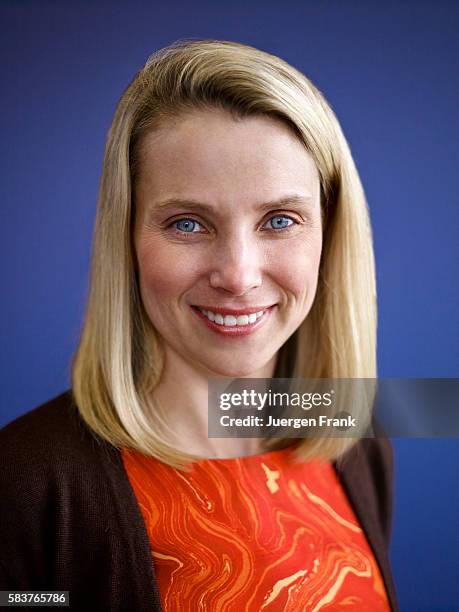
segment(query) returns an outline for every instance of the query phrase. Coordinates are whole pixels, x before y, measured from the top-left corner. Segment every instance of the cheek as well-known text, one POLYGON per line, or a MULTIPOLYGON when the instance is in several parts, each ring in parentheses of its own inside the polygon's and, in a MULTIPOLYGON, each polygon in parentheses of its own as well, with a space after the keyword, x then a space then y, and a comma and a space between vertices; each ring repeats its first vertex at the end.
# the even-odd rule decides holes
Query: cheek
POLYGON ((274 253, 271 262, 271 267, 278 282, 282 286, 290 293, 298 297, 305 293, 309 295, 315 292, 317 284, 321 253, 322 243, 321 234, 290 243, 288 249, 281 247, 278 251, 274 253))
POLYGON ((167 311, 171 303, 175 301, 187 290, 192 286, 195 281, 196 271, 187 257, 184 261, 183 253, 175 249, 163 248, 156 245, 154 249, 147 244, 140 244, 137 251, 140 280, 140 288, 143 301, 146 307, 151 306, 167 311))
POLYGON ((144 297, 148 297, 149 300, 156 296, 158 297, 166 295, 172 290, 172 281, 171 266, 166 265, 166 261, 158 254, 154 258, 150 252, 139 252, 139 268, 141 289, 144 297))

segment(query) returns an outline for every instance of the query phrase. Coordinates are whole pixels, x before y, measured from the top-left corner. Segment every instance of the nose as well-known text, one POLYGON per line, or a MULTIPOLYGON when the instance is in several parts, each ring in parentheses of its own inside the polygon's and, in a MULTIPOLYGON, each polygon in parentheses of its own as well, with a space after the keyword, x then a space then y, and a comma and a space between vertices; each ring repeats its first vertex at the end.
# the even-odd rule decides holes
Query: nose
POLYGON ((219 242, 213 252, 213 260, 211 264, 210 284, 213 288, 223 290, 236 296, 243 295, 262 284, 262 255, 257 241, 244 235, 226 237, 219 242))

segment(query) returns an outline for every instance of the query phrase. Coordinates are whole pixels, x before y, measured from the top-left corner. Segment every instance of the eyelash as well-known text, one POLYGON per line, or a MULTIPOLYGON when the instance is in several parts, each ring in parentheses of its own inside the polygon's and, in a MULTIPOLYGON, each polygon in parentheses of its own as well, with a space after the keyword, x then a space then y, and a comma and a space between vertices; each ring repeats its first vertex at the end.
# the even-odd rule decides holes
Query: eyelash
MULTIPOLYGON (((282 228, 275 229, 273 228, 269 228, 276 233, 280 233, 285 231, 289 231, 294 225, 298 225, 299 223, 297 220, 290 216, 285 214, 276 214, 269 218, 266 222, 267 223, 273 219, 278 218, 284 218, 289 219, 292 223, 282 228)), ((168 227, 172 228, 176 224, 182 221, 191 221, 199 225, 203 225, 201 223, 191 217, 183 217, 173 221, 168 227)), ((181 236, 187 236, 202 233, 194 231, 186 232, 175 228, 175 233, 181 236)))

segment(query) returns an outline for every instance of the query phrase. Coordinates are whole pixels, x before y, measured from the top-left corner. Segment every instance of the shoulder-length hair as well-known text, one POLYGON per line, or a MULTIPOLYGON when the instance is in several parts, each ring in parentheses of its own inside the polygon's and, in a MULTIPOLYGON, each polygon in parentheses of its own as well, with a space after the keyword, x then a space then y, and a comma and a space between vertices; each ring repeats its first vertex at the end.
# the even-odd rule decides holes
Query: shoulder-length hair
MULTIPOLYGON (((140 297, 132 234, 135 211, 133 196, 139 157, 139 146, 144 135, 175 116, 197 108, 223 108, 237 116, 265 115, 280 119, 293 129, 315 161, 320 177, 323 226, 323 246, 316 297, 308 316, 280 350, 274 376, 278 378, 376 378, 376 298, 374 260, 370 222, 364 192, 347 143, 335 115, 319 90, 300 72, 278 57, 240 43, 214 40, 181 40, 153 54, 122 95, 109 131, 104 157, 93 243, 91 274, 87 308, 80 341, 72 365, 72 386, 74 397, 82 418, 96 434, 118 448, 132 448, 182 470, 199 457, 179 452, 166 444, 151 418, 155 408, 150 395, 162 376, 163 356, 158 335, 145 312, 140 297)), ((351 438, 320 437, 303 439, 294 451, 298 461, 316 457, 338 461, 356 440, 351 438)), ((289 445, 293 440, 265 440, 267 448, 274 449, 289 445)))

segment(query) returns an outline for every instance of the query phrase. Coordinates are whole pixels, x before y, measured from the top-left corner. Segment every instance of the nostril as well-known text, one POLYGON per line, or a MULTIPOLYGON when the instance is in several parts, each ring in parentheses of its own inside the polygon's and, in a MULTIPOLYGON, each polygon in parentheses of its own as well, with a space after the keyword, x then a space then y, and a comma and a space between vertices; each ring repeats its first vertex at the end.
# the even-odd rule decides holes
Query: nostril
POLYGON ((211 273, 210 278, 210 284, 212 288, 219 289, 236 296, 240 296, 255 288, 259 288, 262 284, 261 275, 247 271, 233 269, 221 271, 217 270, 211 273))

